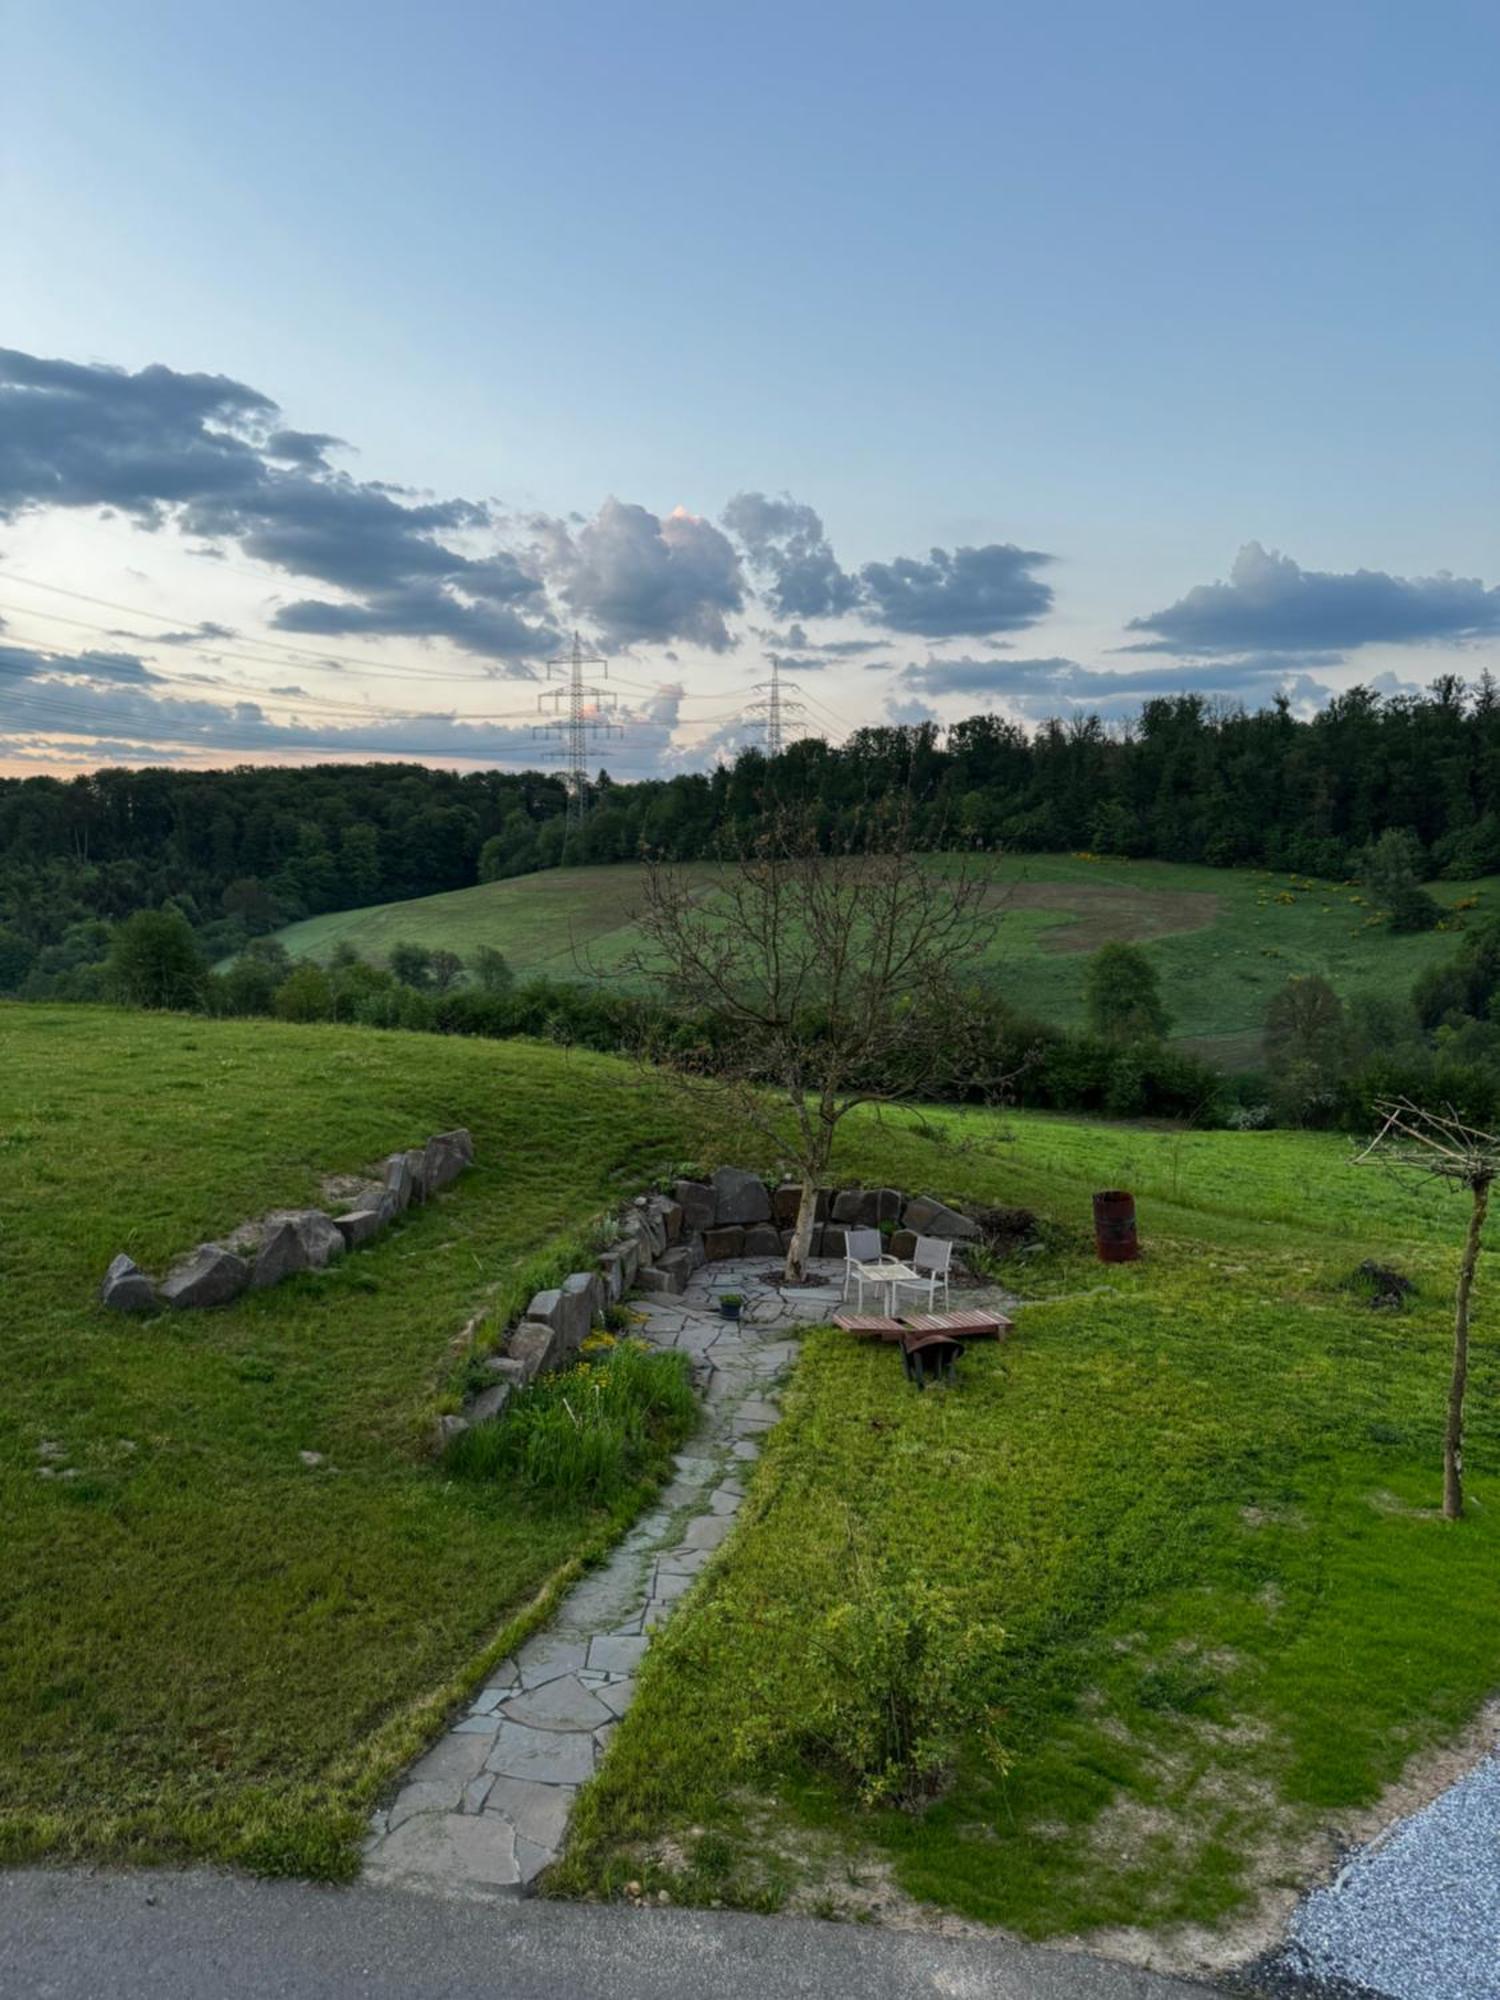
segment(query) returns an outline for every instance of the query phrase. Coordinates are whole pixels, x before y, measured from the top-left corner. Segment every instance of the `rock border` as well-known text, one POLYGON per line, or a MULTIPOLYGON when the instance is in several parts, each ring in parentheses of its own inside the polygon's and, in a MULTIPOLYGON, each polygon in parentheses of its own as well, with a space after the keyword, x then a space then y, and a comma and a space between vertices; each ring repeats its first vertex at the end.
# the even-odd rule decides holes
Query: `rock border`
POLYGON ((112 1260, 99 1290, 102 1304, 117 1311, 190 1310, 225 1304, 249 1290, 266 1288, 298 1272, 320 1269, 373 1239, 408 1207, 428 1201, 474 1162, 474 1145, 469 1131, 461 1128, 431 1136, 422 1146, 391 1154, 380 1165, 378 1179, 356 1180, 350 1186, 347 1206, 335 1215, 316 1208, 277 1210, 239 1225, 221 1241, 201 1243, 176 1262, 159 1281, 123 1253, 112 1260))
MULTIPOLYGON (((789 1248, 802 1193, 800 1181, 770 1182, 750 1170, 724 1165, 705 1180, 675 1179, 670 1196, 654 1190, 627 1200, 608 1220, 616 1235, 599 1251, 593 1269, 571 1272, 556 1286, 536 1293, 483 1364, 493 1380, 466 1401, 461 1412, 439 1417, 435 1439, 438 1449, 465 1430, 501 1416, 514 1390, 572 1361, 607 1307, 622 1301, 628 1293, 681 1295, 692 1273, 707 1263, 755 1257, 783 1258, 789 1248)), ((892 1225, 888 1244, 893 1255, 911 1255, 919 1234, 959 1241, 983 1241, 986 1223, 933 1196, 854 1184, 819 1191, 809 1257, 843 1258, 849 1229, 892 1225)), ((1032 1219, 1025 1210, 1004 1211, 1004 1215, 1032 1219)))

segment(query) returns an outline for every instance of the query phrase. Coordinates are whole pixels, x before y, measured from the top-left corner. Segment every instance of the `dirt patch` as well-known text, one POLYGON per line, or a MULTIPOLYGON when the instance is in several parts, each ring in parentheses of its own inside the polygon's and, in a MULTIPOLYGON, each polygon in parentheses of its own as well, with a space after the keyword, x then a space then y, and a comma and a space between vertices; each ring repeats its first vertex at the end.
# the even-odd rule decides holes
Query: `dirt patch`
POLYGON ((1157 1932, 1122 1926, 1056 1942, 1170 1975, 1198 1976, 1228 1973, 1251 1964, 1279 1946, 1295 1908, 1309 1890, 1332 1879, 1354 1848, 1371 1844, 1395 1822, 1409 1817, 1444 1792, 1500 1746, 1500 1698, 1487 1703, 1459 1738, 1414 1757, 1400 1776, 1372 1806, 1338 1815, 1293 1837, 1272 1827, 1247 1856, 1248 1874, 1259 1885, 1255 1904, 1246 1915, 1220 1927, 1182 1926, 1157 1932))
POLYGON ((1208 891, 1177 891, 1081 883, 1025 882, 995 885, 986 892, 985 905, 998 911, 1024 909, 1062 914, 1065 920, 1045 930, 1039 942, 1044 951, 1069 954, 1090 953, 1108 941, 1139 943, 1211 927, 1219 917, 1219 896, 1208 891))

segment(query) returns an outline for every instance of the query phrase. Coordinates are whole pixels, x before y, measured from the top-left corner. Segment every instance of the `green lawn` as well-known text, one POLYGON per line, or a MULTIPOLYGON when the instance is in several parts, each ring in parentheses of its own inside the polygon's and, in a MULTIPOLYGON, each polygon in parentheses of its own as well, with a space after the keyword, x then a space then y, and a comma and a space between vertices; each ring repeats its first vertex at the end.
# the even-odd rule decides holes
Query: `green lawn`
MULTIPOLYGON (((1433 1520, 1457 1205, 1349 1166, 1342 1141, 1291 1134, 1207 1134, 948 1112, 920 1130, 903 1114, 854 1123, 840 1171, 1040 1210, 1050 1247, 1012 1272, 1036 1304, 1009 1349, 970 1353, 952 1396, 910 1392, 891 1354, 812 1334, 735 1537, 649 1657, 640 1696, 583 1808, 557 1887, 599 1892, 639 1876, 691 1900, 842 1907, 852 1872, 887 1869, 906 1894, 1042 1935, 1123 1920, 1215 1919, 1277 1875, 1320 1815, 1371 1798, 1412 1752, 1451 1733, 1500 1680, 1500 1426, 1491 1257, 1481 1270, 1469 1452, 1474 1514, 1456 1529, 1433 1520), (807 1745, 799 1703, 821 1669, 810 1638, 848 1595, 852 1553, 957 1587, 966 1614, 1007 1634, 979 1672, 1011 1761, 999 1778, 965 1749, 952 1787, 922 1819, 858 1809, 807 1745), (1090 1190, 1122 1181, 1138 1190, 1150 1258, 1106 1272, 1084 1254, 1090 1190), (1412 1313, 1374 1316, 1339 1281, 1370 1254, 1401 1262, 1423 1285, 1412 1313)), ((695 1141, 670 1104, 622 1063, 528 1044, 14 1004, 0 1009, 0 1244, 8 1390, 1 1402, 0 1856, 206 1859, 337 1876, 350 1868, 368 1805, 562 1578, 617 1533, 624 1514, 532 1501, 515 1488, 448 1479, 426 1450, 433 1414, 453 1388, 452 1339, 478 1303, 538 1282, 537 1258, 670 1163, 756 1157, 730 1133, 695 1141), (94 1304, 98 1273, 120 1247, 149 1265, 272 1204, 314 1197, 318 1178, 457 1122, 474 1130, 479 1164, 439 1200, 342 1265, 214 1313, 128 1322, 94 1304)))
POLYGON ((5 1396, 0 1397, 0 1629, 0 1855, 210 1856, 263 1868, 336 1873, 348 1866, 368 1802, 475 1675, 502 1625, 619 1524, 584 1507, 539 1507, 507 1488, 444 1481, 427 1452, 433 1416, 454 1377, 449 1343, 494 1285, 528 1288, 527 1261, 679 1150, 660 1106, 622 1084, 620 1066, 521 1044, 463 1044, 426 1036, 0 1005, 0 1287, 4 1301, 5 1396), (94 1297, 105 1263, 123 1247, 149 1267, 271 1205, 317 1199, 318 1179, 461 1123, 474 1131, 478 1164, 452 1189, 355 1257, 219 1311, 138 1321, 104 1313, 94 1297), (39 1478, 43 1463, 77 1476, 39 1478))
MULTIPOLYGON (((1500 1682, 1500 1416, 1493 1259, 1485 1256, 1470 1408, 1471 1517, 1455 1528, 1435 1519, 1452 1263, 1462 1206, 1349 1166, 1342 1142, 1294 1135, 1169 1135, 1035 1118, 1013 1121, 998 1146, 977 1116, 949 1122, 980 1149, 954 1159, 947 1185, 1038 1204, 1066 1227, 1061 1246, 1020 1271, 1022 1289, 1054 1299, 1026 1309, 1011 1347, 970 1351, 954 1392, 914 1393, 892 1355, 826 1331, 809 1336, 734 1539, 650 1653, 638 1698, 580 1810, 558 1889, 609 1892, 631 1877, 689 1900, 858 1912, 870 1884, 889 1877, 905 1895, 1041 1937, 1121 1924, 1213 1923, 1299 1872, 1298 1846, 1333 1811, 1369 1803, 1415 1751, 1452 1734, 1500 1682), (860 1809, 819 1750, 811 1698, 831 1670, 819 1629, 851 1593, 851 1574, 884 1567, 952 1587, 973 1622, 993 1621, 1007 1636, 976 1677, 976 1694, 994 1705, 1010 1769, 996 1776, 967 1737, 950 1790, 922 1816, 860 1809), (1077 1254, 1089 1189, 1123 1179, 1139 1191, 1150 1256, 1138 1266, 1105 1270, 1077 1254), (1341 1287, 1353 1264, 1371 1253, 1398 1262, 1422 1281, 1415 1311, 1375 1315, 1341 1287)), ((896 1180, 913 1164, 894 1138, 887 1151, 896 1180)))
MULTIPOLYGON (((987 961, 1019 1009, 1069 1026, 1082 1023, 1082 980, 1089 952, 1110 938, 1142 942, 1157 967, 1176 1033, 1231 1068, 1254 1063, 1267 1000, 1291 973, 1321 973, 1343 994, 1407 991, 1418 973, 1456 949, 1451 933, 1393 937, 1353 886, 1251 871, 1060 855, 1018 855, 980 863, 993 879, 994 936, 987 961)), ((470 956, 483 943, 499 948, 521 975, 615 977, 638 939, 631 920, 639 891, 633 866, 550 871, 436 896, 313 918, 279 933, 291 953, 325 960, 340 942, 381 960, 395 942, 413 942, 470 956)), ((1500 882, 1435 884, 1435 896, 1447 906, 1478 896, 1481 912, 1499 899, 1500 882)), ((704 866, 690 871, 709 889, 713 872, 704 866)))

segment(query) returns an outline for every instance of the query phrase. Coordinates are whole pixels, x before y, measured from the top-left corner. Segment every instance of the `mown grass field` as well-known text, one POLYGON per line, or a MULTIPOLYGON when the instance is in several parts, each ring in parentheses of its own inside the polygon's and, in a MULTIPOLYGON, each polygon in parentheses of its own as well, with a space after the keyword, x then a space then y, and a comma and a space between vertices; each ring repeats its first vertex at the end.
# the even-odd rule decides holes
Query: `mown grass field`
MULTIPOLYGON (((987 962, 1019 1009, 1065 1025, 1081 1024, 1083 976, 1088 953, 1110 938, 1142 943, 1157 967, 1177 1035, 1230 1068, 1254 1064, 1267 999, 1293 973, 1321 973, 1348 999, 1366 991, 1406 991, 1420 971, 1453 953, 1451 933, 1393 937, 1354 886, 1272 874, 1143 861, 1024 855, 983 862, 993 881, 994 935, 987 962)), ((292 955, 326 959, 341 942, 378 961, 399 941, 452 950, 467 958, 484 943, 501 950, 522 976, 615 977, 638 940, 632 921, 638 871, 621 866, 549 871, 442 895, 313 918, 279 933, 292 955)), ((1436 884, 1433 892, 1446 907, 1478 897, 1478 910, 1500 905, 1500 881, 1436 884)), ((691 870, 710 894, 712 869, 691 870)))
MULTIPOLYGON (((1335 1812, 1368 1805, 1422 1748, 1448 1739, 1500 1682, 1500 1386, 1495 1259, 1487 1253, 1470 1404, 1470 1518, 1452 1527, 1435 1515, 1458 1204, 1351 1166, 1341 1141, 1297 1135, 1178 1135, 1034 1118, 1012 1121, 999 1144, 984 1120, 958 1116, 949 1129, 981 1150, 953 1157, 948 1184, 1033 1203, 1077 1232, 1091 1186, 1130 1184, 1140 1195, 1150 1254, 1137 1266, 1104 1270, 1064 1243, 1023 1270, 1027 1306, 1012 1346, 970 1351, 953 1392, 914 1393, 890 1351, 852 1344, 833 1331, 809 1335, 734 1539, 652 1650, 635 1704, 578 1816, 557 1889, 609 1893, 631 1878, 686 1900, 857 1913, 904 1896, 1037 1936, 1224 1920, 1329 1857, 1307 1843, 1335 1812), (970 1618, 1005 1630, 974 1691, 992 1710, 1010 1767, 999 1775, 982 1760, 979 1723, 965 1736, 950 1789, 923 1815, 860 1808, 819 1747, 812 1692, 837 1668, 822 1636, 860 1568, 949 1586, 970 1618), (1405 1315, 1374 1314, 1343 1282, 1364 1255, 1394 1260, 1420 1280, 1419 1302, 1405 1315)), ((893 1178, 912 1165, 897 1141, 893 1178)))

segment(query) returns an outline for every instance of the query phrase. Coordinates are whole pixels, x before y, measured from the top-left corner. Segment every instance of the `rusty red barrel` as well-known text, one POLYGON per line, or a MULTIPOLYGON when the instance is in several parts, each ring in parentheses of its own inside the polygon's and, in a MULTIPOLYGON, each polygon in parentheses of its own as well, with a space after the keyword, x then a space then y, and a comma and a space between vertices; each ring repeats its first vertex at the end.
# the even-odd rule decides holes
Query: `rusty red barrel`
POLYGON ((1092 1198, 1096 1250, 1099 1260, 1108 1263, 1134 1261, 1140 1254, 1133 1193, 1120 1190, 1106 1190, 1095 1193, 1092 1198))

